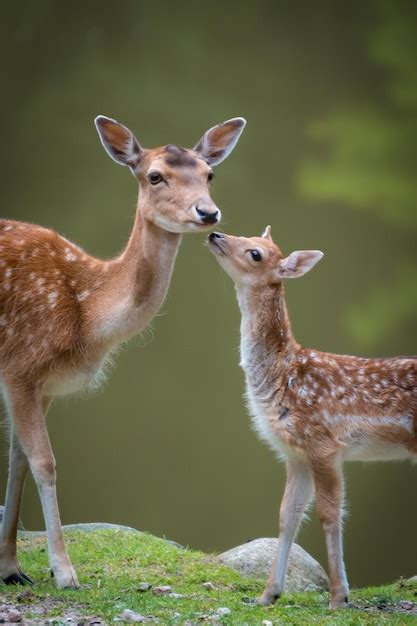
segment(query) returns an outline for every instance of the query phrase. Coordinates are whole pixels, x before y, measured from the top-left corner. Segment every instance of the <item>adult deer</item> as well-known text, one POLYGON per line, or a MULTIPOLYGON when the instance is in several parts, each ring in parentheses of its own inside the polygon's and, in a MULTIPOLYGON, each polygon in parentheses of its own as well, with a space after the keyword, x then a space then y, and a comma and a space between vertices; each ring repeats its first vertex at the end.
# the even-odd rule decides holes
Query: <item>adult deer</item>
POLYGON ((59 588, 78 586, 77 576, 65 549, 57 501, 55 462, 45 423, 46 412, 54 397, 84 389, 99 383, 108 355, 118 344, 144 329, 156 314, 165 297, 182 233, 205 231, 220 220, 221 215, 210 196, 209 186, 213 175, 212 168, 225 159, 235 146, 245 126, 244 118, 234 118, 208 130, 193 150, 170 145, 154 149, 143 149, 129 129, 112 119, 100 115, 94 122, 104 147, 115 162, 129 167, 141 186, 133 228, 126 249, 113 260, 101 260, 93 257, 55 232, 35 225, 0 219, 0 380, 10 424, 10 459, 5 509, 0 541, 0 576, 7 583, 31 583, 30 578, 21 571, 16 555, 16 531, 25 477, 29 467, 38 487, 46 526, 51 570, 59 588))
POLYGON ((315 250, 293 252, 286 258, 272 240, 268 226, 262 238, 235 237, 214 233, 209 236, 209 245, 220 264, 234 280, 242 316, 241 327, 241 365, 245 373, 248 404, 256 430, 287 464, 287 482, 280 510, 280 529, 277 556, 260 603, 264 605, 272 604, 283 592, 289 553, 305 510, 315 491, 317 509, 324 531, 328 554, 331 588, 331 606, 336 609, 347 602, 349 592, 343 557, 342 535, 343 482, 342 465, 346 460, 363 460, 417 459, 417 357, 371 359, 325 353, 301 347, 292 336, 284 295, 283 280, 303 276, 322 258, 323 253, 315 250))

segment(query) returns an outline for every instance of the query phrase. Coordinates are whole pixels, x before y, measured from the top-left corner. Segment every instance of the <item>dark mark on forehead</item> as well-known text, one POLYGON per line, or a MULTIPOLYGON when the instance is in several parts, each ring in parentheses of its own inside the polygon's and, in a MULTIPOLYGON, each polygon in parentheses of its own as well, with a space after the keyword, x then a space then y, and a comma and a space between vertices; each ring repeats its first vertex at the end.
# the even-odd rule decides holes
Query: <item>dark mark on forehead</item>
POLYGON ((172 167, 188 167, 195 168, 197 165, 197 160, 193 157, 189 155, 188 151, 183 148, 172 144, 168 144, 170 145, 165 146, 165 151, 170 155, 165 158, 165 162, 172 167))

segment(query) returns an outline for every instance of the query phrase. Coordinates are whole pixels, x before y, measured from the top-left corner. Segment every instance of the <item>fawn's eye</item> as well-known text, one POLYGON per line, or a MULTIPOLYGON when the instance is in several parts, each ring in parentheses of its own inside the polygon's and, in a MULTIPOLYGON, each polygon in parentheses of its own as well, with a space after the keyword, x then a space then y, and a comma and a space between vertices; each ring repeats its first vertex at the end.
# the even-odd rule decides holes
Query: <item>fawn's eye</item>
POLYGON ((207 178, 208 182, 211 182, 214 178, 214 172, 210 171, 208 174, 207 178))
POLYGON ((163 179, 162 175, 158 172, 154 171, 149 174, 148 177, 149 182, 153 185, 155 185, 163 181, 163 179))
POLYGON ((254 261, 258 262, 262 260, 262 256, 260 252, 259 251, 255 249, 256 250, 250 250, 250 252, 251 256, 254 261))

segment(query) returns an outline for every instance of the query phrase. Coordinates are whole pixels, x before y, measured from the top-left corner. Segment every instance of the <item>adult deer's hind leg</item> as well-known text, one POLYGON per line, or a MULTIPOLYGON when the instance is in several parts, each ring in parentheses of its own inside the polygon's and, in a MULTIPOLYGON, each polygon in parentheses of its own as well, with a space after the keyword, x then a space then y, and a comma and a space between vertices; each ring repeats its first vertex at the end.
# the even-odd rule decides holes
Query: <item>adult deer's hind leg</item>
POLYGON ((34 392, 21 386, 9 389, 9 398, 11 415, 15 434, 26 457, 38 489, 42 506, 48 540, 49 561, 57 586, 61 588, 78 586, 77 576, 66 551, 62 530, 56 494, 56 478, 55 461, 46 427, 44 406, 40 397, 34 392))

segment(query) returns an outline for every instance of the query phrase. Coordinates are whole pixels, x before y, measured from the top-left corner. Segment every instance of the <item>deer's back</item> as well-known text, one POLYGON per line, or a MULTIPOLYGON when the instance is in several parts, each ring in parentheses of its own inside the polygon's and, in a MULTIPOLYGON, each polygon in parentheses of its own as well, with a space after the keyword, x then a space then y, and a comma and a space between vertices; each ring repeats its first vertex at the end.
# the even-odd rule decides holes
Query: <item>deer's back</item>
POLYGON ((405 357, 378 359, 369 359, 323 353, 315 350, 301 349, 276 370, 267 358, 258 363, 248 360, 251 364, 247 378, 249 407, 253 416, 256 429, 271 446, 283 453, 283 448, 315 453, 318 448, 345 450, 346 458, 368 460, 383 458, 406 458, 411 454, 417 456, 417 358, 405 357))
POLYGON ((83 302, 94 288, 91 284, 91 266, 98 262, 54 231, 29 224, 0 219, 0 371, 2 375, 40 376, 50 368, 55 368, 77 359, 84 349, 83 320, 83 302))

